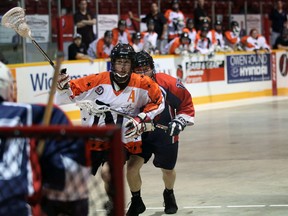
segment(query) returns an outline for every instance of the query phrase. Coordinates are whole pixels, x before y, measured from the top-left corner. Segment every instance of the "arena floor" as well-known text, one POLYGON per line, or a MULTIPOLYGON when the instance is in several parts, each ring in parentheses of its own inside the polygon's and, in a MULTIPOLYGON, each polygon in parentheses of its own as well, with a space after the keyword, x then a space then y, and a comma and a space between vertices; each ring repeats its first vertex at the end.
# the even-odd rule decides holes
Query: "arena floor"
MULTIPOLYGON (((177 178, 175 188, 175 193, 179 208, 177 215, 217 216, 288 216, 288 97, 266 97, 261 98, 196 106, 196 125, 188 128, 181 134, 179 158, 177 165, 177 178)), ((142 169, 142 178, 143 182, 142 197, 148 209, 141 215, 146 216, 158 216, 165 215, 163 211, 163 185, 160 170, 153 167, 151 161, 142 169)), ((126 192, 127 208, 130 198, 130 193, 126 186, 126 192)), ((106 215, 101 210, 90 215, 106 215)))

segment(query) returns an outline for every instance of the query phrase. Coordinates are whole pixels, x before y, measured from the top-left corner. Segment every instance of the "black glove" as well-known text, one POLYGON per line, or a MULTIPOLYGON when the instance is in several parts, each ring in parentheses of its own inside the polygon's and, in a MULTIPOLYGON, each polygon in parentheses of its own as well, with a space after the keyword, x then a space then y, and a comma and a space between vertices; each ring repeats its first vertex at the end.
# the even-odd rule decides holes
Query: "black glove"
POLYGON ((174 136, 179 135, 180 132, 183 131, 186 126, 186 121, 182 118, 175 118, 177 119, 173 119, 168 125, 168 129, 167 133, 168 132, 170 136, 174 136))

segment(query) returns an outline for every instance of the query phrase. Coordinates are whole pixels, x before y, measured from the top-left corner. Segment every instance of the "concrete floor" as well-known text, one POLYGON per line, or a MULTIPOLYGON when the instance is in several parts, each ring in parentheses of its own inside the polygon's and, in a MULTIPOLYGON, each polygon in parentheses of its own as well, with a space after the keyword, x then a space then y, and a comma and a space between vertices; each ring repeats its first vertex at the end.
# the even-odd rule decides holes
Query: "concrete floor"
MULTIPOLYGON (((288 216, 288 97, 268 97, 266 98, 252 99, 233 102, 196 106, 196 125, 185 129, 181 135, 179 157, 177 165, 177 178, 175 188, 175 193, 179 208, 177 215, 214 216, 288 216)), ((160 170, 153 167, 151 161, 142 168, 143 185, 142 196, 147 208, 142 216, 158 216, 163 215, 163 185, 160 170)), ((126 201, 130 201, 130 193, 126 186, 126 201)), ((101 212, 91 215, 101 215, 101 212)))

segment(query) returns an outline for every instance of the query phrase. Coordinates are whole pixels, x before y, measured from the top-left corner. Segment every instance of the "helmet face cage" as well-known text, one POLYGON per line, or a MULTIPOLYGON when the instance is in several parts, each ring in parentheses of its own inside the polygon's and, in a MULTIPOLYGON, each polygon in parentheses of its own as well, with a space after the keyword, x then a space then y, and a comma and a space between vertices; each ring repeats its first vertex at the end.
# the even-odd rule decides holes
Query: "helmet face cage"
POLYGON ((8 101, 13 101, 14 89, 13 85, 14 80, 11 73, 9 69, 6 65, 1 62, 0 63, 0 98, 1 96, 3 100, 8 101))
POLYGON ((144 50, 136 53, 135 62, 134 68, 137 69, 135 68, 149 67, 152 71, 152 77, 155 73, 155 68, 153 59, 150 55, 149 53, 144 50))
POLYGON ((117 59, 130 59, 131 61, 131 67, 129 72, 131 73, 134 68, 134 64, 135 60, 134 61, 135 56, 135 52, 132 46, 128 44, 125 44, 119 43, 112 49, 110 57, 111 59, 111 71, 113 74, 117 82, 119 75, 117 75, 115 68, 115 63, 117 59))

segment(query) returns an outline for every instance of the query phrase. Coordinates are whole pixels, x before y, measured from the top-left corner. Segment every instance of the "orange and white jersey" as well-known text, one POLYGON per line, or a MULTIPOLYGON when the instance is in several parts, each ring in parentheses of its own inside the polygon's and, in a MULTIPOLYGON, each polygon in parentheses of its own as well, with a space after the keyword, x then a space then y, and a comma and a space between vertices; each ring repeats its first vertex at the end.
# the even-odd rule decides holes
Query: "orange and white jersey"
POLYGON ((195 44, 196 36, 197 36, 197 32, 194 28, 191 30, 187 28, 183 28, 183 30, 181 31, 188 33, 190 40, 191 38, 191 43, 195 44))
MULTIPOLYGON (((149 77, 132 73, 127 87, 122 90, 116 91, 113 88, 113 83, 111 80, 111 72, 104 72, 91 75, 70 81, 70 87, 69 91, 61 92, 56 92, 56 103, 60 105, 75 102, 86 100, 94 102, 99 101, 104 104, 117 111, 133 117, 138 115, 141 112, 146 113, 149 118, 152 119, 157 115, 161 113, 164 108, 163 98, 159 86, 151 79, 149 77)), ((128 120, 128 119, 112 111, 110 112, 105 112, 105 115, 97 116, 90 113, 86 110, 80 109, 82 125, 90 126, 95 125, 100 126, 104 126, 108 124, 115 124, 123 126, 128 120)), ((141 152, 141 136, 134 138, 124 138, 125 127, 122 127, 122 140, 129 152, 136 154, 141 152)))
POLYGON ((168 26, 168 39, 171 40, 175 38, 180 34, 182 33, 182 29, 184 28, 185 24, 184 19, 185 21, 185 17, 184 14, 180 11, 177 12, 170 9, 168 9, 165 13, 164 15, 167 20, 168 26))
POLYGON ((96 57, 99 58, 107 58, 109 57, 114 46, 113 44, 110 44, 110 46, 107 46, 104 41, 104 38, 101 38, 97 41, 96 46, 96 57))
POLYGON ((202 54, 208 54, 214 51, 214 46, 211 42, 210 38, 206 37, 207 38, 202 38, 199 36, 197 36, 195 43, 195 49, 201 53, 202 54))
POLYGON ((107 46, 104 41, 104 37, 97 39, 90 43, 89 47, 87 51, 88 55, 93 58, 107 58, 109 57, 114 46, 113 44, 110 44, 110 46, 107 46))
POLYGON ((112 28, 112 32, 113 38, 112 43, 114 46, 119 43, 132 44, 132 39, 129 31, 126 28, 122 33, 122 35, 118 28, 114 28, 113 30, 112 28))
POLYGON ((185 44, 181 43, 181 41, 180 37, 178 37, 174 39, 167 44, 166 47, 165 47, 169 55, 170 54, 183 54, 187 52, 188 53, 192 53, 194 50, 194 44, 190 43, 191 44, 185 44))
POLYGON ((155 32, 151 32, 145 31, 147 32, 142 32, 141 34, 143 39, 144 49, 144 50, 148 51, 152 49, 156 49, 157 45, 157 40, 158 34, 155 32))
POLYGON ((240 41, 240 38, 238 34, 236 34, 232 31, 229 30, 224 33, 226 44, 233 49, 240 41))
POLYGON ((267 43, 265 37, 259 34, 256 38, 254 38, 250 36, 245 36, 241 38, 241 43, 243 44, 246 51, 252 51, 256 49, 256 50, 261 49, 266 49, 270 50, 270 46, 267 43))

